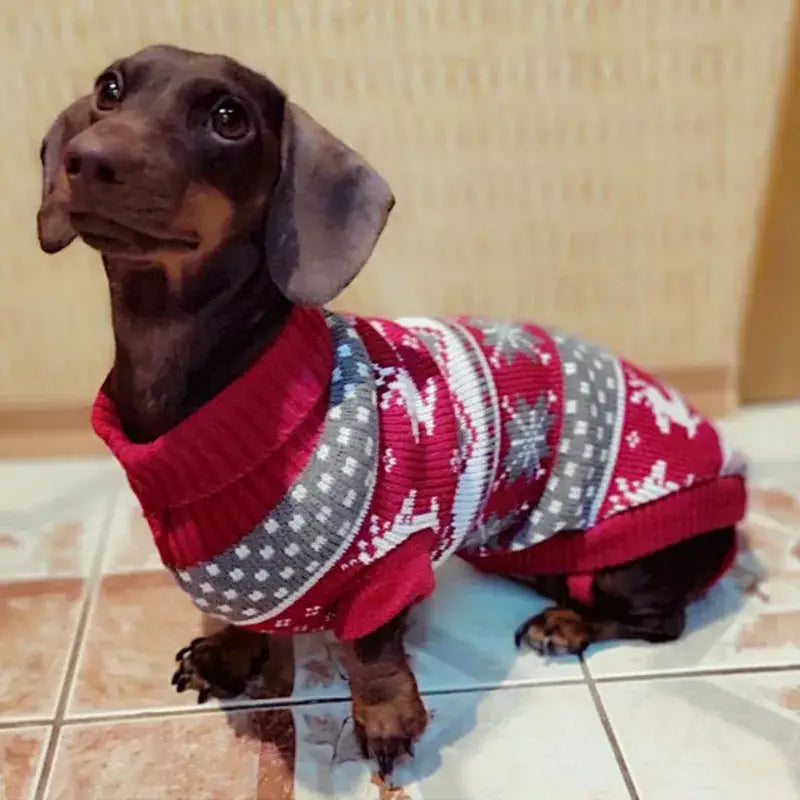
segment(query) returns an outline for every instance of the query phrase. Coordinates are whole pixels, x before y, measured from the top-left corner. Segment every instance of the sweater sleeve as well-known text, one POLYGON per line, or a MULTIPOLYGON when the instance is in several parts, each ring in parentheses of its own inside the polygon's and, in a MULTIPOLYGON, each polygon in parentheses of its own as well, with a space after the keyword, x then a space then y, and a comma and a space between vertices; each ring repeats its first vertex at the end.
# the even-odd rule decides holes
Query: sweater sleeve
POLYGON ((337 605, 334 632, 339 639, 345 641, 361 638, 373 632, 391 620, 411 605, 424 599, 432 593, 435 587, 435 578, 432 565, 431 554, 437 541, 434 531, 424 531, 414 535, 366 570, 340 599, 337 605))

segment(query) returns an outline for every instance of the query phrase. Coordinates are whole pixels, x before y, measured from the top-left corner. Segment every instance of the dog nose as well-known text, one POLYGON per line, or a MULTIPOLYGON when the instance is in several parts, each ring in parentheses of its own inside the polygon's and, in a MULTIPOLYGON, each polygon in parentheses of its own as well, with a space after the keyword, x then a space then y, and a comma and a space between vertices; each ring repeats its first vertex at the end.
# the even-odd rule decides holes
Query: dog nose
POLYGON ((124 167, 119 156, 114 154, 107 146, 97 142, 87 142, 68 147, 64 156, 64 164, 67 176, 72 181, 80 180, 87 183, 118 184, 123 182, 122 177, 124 167))

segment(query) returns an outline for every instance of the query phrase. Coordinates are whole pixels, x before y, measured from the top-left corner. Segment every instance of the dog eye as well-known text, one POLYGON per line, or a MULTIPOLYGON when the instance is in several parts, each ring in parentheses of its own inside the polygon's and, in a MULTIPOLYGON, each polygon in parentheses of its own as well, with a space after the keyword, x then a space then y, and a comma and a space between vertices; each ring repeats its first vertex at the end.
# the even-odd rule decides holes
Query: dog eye
POLYGON ((239 101, 231 97, 225 97, 218 102, 211 113, 211 124, 214 132, 224 139, 237 140, 242 138, 249 132, 250 124, 246 110, 239 101))
POLYGON ((95 102, 98 108, 105 111, 114 109, 122 100, 124 96, 124 86, 122 78, 117 72, 107 72, 100 76, 97 81, 95 87, 95 102))

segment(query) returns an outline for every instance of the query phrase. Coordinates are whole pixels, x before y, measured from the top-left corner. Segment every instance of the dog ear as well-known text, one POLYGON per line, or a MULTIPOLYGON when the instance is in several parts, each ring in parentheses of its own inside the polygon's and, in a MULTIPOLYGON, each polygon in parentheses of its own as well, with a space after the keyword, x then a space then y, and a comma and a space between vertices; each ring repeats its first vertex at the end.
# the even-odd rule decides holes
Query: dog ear
POLYGON ((37 215, 37 226, 40 245, 46 253, 55 253, 68 246, 77 235, 70 222, 68 212, 68 191, 66 174, 63 168, 62 159, 65 147, 72 138, 90 124, 91 94, 75 102, 59 115, 44 138, 41 148, 42 176, 42 196, 41 205, 37 215))
POLYGON ((282 292, 292 301, 306 305, 322 305, 338 294, 358 273, 369 257, 384 227, 394 199, 388 184, 360 155, 346 146, 296 105, 286 101, 281 141, 281 172, 272 199, 266 227, 266 255, 271 277, 282 292))

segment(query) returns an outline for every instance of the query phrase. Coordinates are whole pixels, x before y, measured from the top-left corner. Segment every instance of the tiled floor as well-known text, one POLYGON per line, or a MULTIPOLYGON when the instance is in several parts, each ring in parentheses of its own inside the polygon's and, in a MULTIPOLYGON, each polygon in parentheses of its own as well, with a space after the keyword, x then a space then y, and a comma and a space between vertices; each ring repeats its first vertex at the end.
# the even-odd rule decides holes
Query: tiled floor
POLYGON ((381 782, 357 754, 336 645, 325 637, 304 637, 287 644, 270 665, 265 700, 240 701, 229 708, 195 706, 191 694, 175 695, 169 684, 173 652, 208 625, 162 570, 147 532, 115 466, 106 460, 0 463, 0 768, 0 799, 55 798, 62 800, 302 800, 329 798, 384 800, 556 800, 800 799, 800 409, 748 412, 728 426, 752 453, 756 485, 738 567, 701 603, 692 609, 689 633, 677 643, 662 646, 618 645, 595 648, 583 659, 545 660, 515 651, 511 638, 515 625, 544 604, 533 593, 501 581, 475 575, 460 562, 445 566, 435 598, 417 610, 408 638, 432 720, 414 761, 400 764, 390 784, 381 782))

